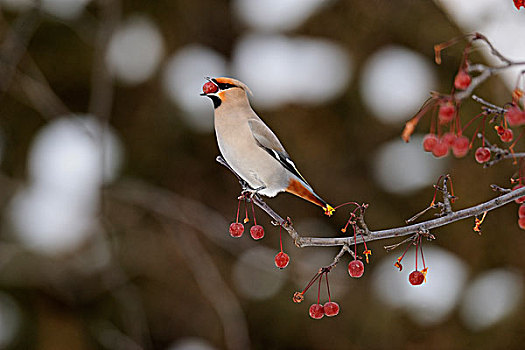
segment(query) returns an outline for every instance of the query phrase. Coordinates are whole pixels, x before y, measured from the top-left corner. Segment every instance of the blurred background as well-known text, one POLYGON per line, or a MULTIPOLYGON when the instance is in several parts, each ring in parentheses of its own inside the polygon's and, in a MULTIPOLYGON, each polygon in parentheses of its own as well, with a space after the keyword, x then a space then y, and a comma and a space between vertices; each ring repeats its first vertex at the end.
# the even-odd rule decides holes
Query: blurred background
MULTIPOLYGON (((422 120, 410 144, 399 139, 404 124, 428 97, 431 90, 449 92, 462 55, 462 43, 444 52, 441 66, 434 64, 433 45, 471 31, 482 31, 508 58, 525 58, 524 24, 525 10, 516 11, 511 0, 361 1, 339 0, 97 0, 0 0, 0 349, 158 349, 181 350, 240 349, 464 349, 521 349, 525 341, 524 280, 525 233, 517 226, 517 205, 511 204, 488 214, 480 237, 472 231, 473 221, 460 222, 432 231, 437 239, 424 247, 428 282, 420 287, 409 286, 407 279, 415 258, 408 253, 401 273, 392 266, 405 247, 387 254, 382 247, 400 240, 370 243, 373 254, 362 279, 351 279, 347 274, 348 255, 330 275, 332 298, 342 307, 339 316, 315 321, 308 316, 308 307, 318 298, 314 287, 301 305, 292 303, 293 292, 303 289, 318 268, 331 262, 338 248, 296 248, 286 235, 283 248, 292 258, 286 270, 276 270, 273 259, 279 250, 278 231, 263 212, 256 209, 257 221, 267 229, 265 238, 255 243, 247 233, 240 239, 230 238, 227 227, 235 218, 240 187, 234 176, 218 163, 211 102, 199 96, 205 76, 233 76, 245 82, 253 91, 252 106, 278 135, 299 168, 320 195, 335 205, 348 201, 370 203, 366 218, 371 230, 402 226, 405 220, 429 205, 433 195, 432 185, 441 174, 451 173, 459 210, 494 197, 489 184, 507 187, 515 170, 510 161, 485 170, 475 162, 472 152, 464 159, 437 159, 422 150, 421 141, 429 126, 429 118, 422 120)), ((283 217, 290 216, 301 235, 337 237, 348 216, 344 209, 329 220, 317 207, 284 193, 266 202, 283 217)), ((475 92, 497 105, 507 103, 516 80, 516 71, 495 77, 475 92)), ((464 123, 479 112, 479 105, 469 101, 463 107, 464 123)), ((482 44, 473 50, 472 61, 490 61, 482 44)), ((328 299, 323 289, 320 301, 328 299)))

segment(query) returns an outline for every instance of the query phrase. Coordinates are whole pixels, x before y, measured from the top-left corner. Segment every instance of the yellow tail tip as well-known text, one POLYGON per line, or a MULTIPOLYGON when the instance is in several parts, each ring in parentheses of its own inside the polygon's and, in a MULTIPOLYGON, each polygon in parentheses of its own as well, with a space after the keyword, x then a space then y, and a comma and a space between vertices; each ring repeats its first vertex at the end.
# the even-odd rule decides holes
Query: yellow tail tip
POLYGON ((332 216, 335 211, 335 209, 331 206, 327 204, 323 209, 325 213, 325 215, 330 216, 332 216))

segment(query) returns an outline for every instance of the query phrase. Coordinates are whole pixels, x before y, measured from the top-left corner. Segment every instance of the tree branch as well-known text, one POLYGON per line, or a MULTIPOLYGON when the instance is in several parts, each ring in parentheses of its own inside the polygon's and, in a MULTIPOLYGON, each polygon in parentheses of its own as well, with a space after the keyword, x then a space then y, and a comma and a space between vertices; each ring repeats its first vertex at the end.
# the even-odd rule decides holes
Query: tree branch
MULTIPOLYGON (((525 196, 525 187, 499 196, 495 198, 475 206, 457 211, 450 211, 441 217, 410 225, 388 229, 375 231, 369 231, 365 238, 367 242, 376 240, 400 237, 427 231, 439 227, 447 225, 460 220, 479 216, 486 212, 493 210, 511 202, 520 197, 525 196)), ((326 238, 314 237, 303 237, 296 231, 289 219, 285 220, 269 206, 256 194, 250 199, 271 217, 276 225, 281 225, 288 233, 297 247, 328 246, 338 246, 351 245, 355 243, 362 243, 364 240, 362 235, 358 235, 354 242, 354 237, 330 237, 326 238)), ((231 170, 225 163, 222 157, 217 157, 217 161, 231 170)))

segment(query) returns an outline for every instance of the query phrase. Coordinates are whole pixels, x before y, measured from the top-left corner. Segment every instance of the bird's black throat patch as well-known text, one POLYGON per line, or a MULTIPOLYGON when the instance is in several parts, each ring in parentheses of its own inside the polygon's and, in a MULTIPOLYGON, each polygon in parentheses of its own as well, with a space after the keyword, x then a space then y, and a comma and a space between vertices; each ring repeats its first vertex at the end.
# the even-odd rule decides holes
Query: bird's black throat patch
POLYGON ((221 104, 222 101, 221 100, 218 96, 212 95, 206 95, 212 100, 214 107, 214 109, 218 108, 221 104))

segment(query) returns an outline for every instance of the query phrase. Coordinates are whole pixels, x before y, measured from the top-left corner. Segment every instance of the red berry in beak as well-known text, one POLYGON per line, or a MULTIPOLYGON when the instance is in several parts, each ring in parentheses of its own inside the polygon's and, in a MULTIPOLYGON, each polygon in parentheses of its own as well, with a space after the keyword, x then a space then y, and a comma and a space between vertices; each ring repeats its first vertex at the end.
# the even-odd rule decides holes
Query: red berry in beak
POLYGON ((209 81, 203 85, 203 91, 205 94, 214 93, 218 91, 218 86, 213 83, 209 81))

